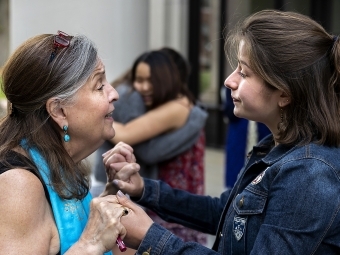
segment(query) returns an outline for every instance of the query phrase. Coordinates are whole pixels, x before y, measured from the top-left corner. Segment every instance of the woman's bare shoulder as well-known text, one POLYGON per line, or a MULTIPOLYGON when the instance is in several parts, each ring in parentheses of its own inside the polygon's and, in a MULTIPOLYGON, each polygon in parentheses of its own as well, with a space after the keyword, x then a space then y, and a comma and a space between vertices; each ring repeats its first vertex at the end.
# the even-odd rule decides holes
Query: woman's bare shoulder
POLYGON ((56 230, 51 209, 47 200, 45 194, 41 181, 33 173, 24 169, 16 168, 6 171, 0 175, 0 213, 1 217, 0 224, 0 254, 7 253, 11 249, 11 254, 18 253, 40 254, 46 254, 50 252, 50 244, 56 230))

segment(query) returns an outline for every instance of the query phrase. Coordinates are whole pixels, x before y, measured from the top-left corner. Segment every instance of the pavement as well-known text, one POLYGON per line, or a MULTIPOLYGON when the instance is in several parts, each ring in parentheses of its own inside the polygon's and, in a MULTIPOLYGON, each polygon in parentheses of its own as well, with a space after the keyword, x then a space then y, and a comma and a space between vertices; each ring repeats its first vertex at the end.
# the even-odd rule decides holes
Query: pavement
POLYGON ((206 148, 205 153, 205 183, 206 181, 205 190, 205 194, 207 195, 214 196, 212 197, 217 196, 219 197, 222 192, 224 191, 225 161, 225 154, 224 150, 220 149, 218 149, 206 148))
MULTIPOLYGON (((214 197, 219 197, 224 190, 224 182, 225 170, 224 172, 225 166, 225 154, 224 150, 220 149, 216 149, 206 148, 205 153, 205 194, 214 197)), ((210 248, 212 247, 215 237, 216 236, 208 235, 208 242, 206 246, 210 248)))

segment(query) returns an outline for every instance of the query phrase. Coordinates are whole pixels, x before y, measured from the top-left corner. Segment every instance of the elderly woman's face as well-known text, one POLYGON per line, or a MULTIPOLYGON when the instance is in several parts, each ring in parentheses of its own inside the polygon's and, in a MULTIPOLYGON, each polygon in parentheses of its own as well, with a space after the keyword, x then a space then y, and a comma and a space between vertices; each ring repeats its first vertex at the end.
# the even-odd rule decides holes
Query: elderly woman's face
POLYGON ((70 106, 66 107, 68 127, 68 133, 72 139, 64 145, 72 157, 75 161, 81 160, 84 158, 82 154, 86 154, 85 157, 90 154, 95 150, 106 140, 113 138, 115 134, 112 124, 113 122, 112 113, 114 109, 113 102, 119 98, 117 91, 110 85, 106 78, 105 72, 105 68, 102 62, 99 60, 96 68, 86 83, 77 93, 75 103, 70 106))

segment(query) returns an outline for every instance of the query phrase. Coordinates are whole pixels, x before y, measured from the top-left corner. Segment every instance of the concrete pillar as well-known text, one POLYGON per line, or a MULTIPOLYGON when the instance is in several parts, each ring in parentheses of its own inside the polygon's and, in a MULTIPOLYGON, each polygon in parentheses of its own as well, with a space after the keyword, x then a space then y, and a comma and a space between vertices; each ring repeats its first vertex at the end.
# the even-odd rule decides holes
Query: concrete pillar
POLYGON ((150 3, 149 8, 149 49, 157 49, 165 46, 173 48, 177 50, 187 57, 187 48, 188 20, 188 0, 149 0, 150 3))

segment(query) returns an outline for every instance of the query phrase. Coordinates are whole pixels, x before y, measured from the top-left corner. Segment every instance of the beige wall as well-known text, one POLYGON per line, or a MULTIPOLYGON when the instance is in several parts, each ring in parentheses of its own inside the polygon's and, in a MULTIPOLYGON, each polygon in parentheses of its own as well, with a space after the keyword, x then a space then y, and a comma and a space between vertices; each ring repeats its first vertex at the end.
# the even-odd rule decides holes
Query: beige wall
POLYGON ((70 34, 84 34, 94 41, 99 50, 99 53, 106 67, 107 77, 109 81, 115 78, 128 68, 132 63, 133 59, 148 48, 148 0, 102 0, 98 1, 88 0, 60 0, 56 1, 36 0, 10 0, 10 50, 11 52, 26 39, 37 34, 46 33, 56 33, 58 29, 70 34))
POLYGON ((0 72, 2 67, 8 57, 9 53, 9 7, 8 9, 9 1, 7 0, 0 0, 0 72))
POLYGON ((188 0, 102 0, 98 1, 90 0, 60 0, 56 1, 36 0, 4 0, 9 2, 10 18, 9 35, 9 51, 11 52, 21 43, 28 38, 37 34, 46 33, 56 33, 58 29, 70 34, 84 34, 94 41, 99 48, 99 52, 106 66, 107 77, 110 82, 133 64, 134 59, 144 51, 165 46, 173 47, 186 55, 187 45, 187 12, 188 0))

